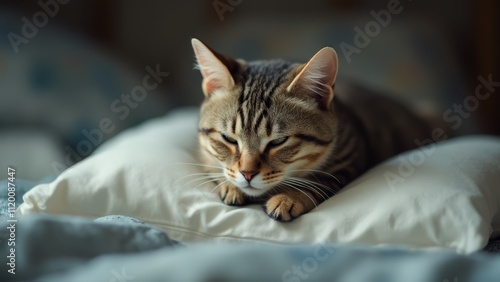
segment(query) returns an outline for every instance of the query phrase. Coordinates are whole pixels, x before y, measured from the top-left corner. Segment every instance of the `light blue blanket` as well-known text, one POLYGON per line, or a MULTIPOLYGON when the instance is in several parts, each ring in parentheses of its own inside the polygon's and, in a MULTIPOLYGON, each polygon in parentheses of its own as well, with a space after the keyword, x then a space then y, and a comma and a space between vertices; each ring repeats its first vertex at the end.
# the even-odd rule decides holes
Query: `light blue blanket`
POLYGON ((3 270, 0 274, 0 281, 13 281, 28 280, 53 282, 84 281, 112 281, 116 282, 131 281, 217 281, 336 281, 413 282, 420 281, 455 282, 474 281, 486 282, 500 281, 500 256, 483 253, 465 256, 443 251, 411 251, 402 249, 336 246, 332 245, 316 246, 273 247, 261 245, 212 244, 184 247, 172 241, 160 230, 130 218, 115 216, 102 218, 95 221, 76 217, 38 215, 20 218, 16 225, 16 274, 8 273, 5 267, 9 232, 6 225, 2 224, 0 231, 0 240, 3 270))

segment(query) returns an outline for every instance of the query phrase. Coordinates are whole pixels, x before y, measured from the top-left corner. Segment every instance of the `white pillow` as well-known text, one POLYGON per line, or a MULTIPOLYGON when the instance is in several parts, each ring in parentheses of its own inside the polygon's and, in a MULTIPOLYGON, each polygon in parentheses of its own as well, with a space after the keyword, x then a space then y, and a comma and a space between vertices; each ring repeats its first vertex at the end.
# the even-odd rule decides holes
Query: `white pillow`
POLYGON ((46 213, 97 217, 113 214, 120 214, 134 217, 163 229, 171 238, 186 244, 204 241, 244 241, 278 243, 299 243, 316 244, 325 242, 404 245, 411 247, 440 247, 453 249, 464 254, 483 249, 493 231, 497 236, 500 231, 500 217, 497 211, 500 203, 500 139, 491 137, 470 137, 446 141, 434 147, 412 151, 392 159, 374 168, 352 183, 340 193, 321 204, 315 209, 290 223, 283 223, 270 219, 258 205, 231 207, 223 204, 216 193, 211 191, 216 185, 202 181, 188 183, 195 177, 184 176, 200 172, 199 167, 188 163, 196 163, 195 156, 197 149, 197 110, 183 110, 169 116, 151 121, 137 128, 128 130, 102 146, 95 154, 65 171, 53 183, 38 185, 24 195, 24 202, 18 209, 18 214, 46 213))

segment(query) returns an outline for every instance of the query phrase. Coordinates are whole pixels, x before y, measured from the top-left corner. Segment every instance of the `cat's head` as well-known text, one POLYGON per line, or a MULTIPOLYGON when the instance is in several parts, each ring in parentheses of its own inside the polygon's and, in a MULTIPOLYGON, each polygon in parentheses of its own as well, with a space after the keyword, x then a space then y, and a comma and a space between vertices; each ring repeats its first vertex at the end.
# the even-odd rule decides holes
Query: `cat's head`
POLYGON ((335 50, 327 46, 318 52, 305 64, 297 64, 285 61, 264 61, 246 62, 242 60, 235 60, 217 53, 196 39, 192 39, 192 43, 199 68, 203 77, 202 88, 205 98, 201 108, 199 127, 200 146, 204 160, 207 164, 219 167, 223 170, 225 178, 246 194, 252 196, 260 196, 272 188, 288 182, 289 186, 294 186, 291 177, 302 177, 322 167, 333 149, 336 137, 337 121, 333 107, 333 88, 337 72, 338 60, 335 50))

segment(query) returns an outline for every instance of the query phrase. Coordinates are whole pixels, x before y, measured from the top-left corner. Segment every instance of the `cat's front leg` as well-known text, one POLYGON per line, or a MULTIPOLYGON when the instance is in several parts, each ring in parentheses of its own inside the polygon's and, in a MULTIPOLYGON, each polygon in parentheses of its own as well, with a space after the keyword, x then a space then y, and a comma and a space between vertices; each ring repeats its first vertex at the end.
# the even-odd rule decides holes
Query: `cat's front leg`
POLYGON ((308 191, 298 191, 290 189, 284 193, 280 193, 273 196, 264 204, 263 208, 267 215, 272 218, 279 221, 287 222, 291 221, 300 216, 310 211, 317 205, 316 200, 308 191))
POLYGON ((219 194, 221 198, 222 201, 226 204, 232 206, 240 206, 244 205, 248 203, 248 199, 247 196, 236 187, 231 184, 226 182, 220 185, 219 194))

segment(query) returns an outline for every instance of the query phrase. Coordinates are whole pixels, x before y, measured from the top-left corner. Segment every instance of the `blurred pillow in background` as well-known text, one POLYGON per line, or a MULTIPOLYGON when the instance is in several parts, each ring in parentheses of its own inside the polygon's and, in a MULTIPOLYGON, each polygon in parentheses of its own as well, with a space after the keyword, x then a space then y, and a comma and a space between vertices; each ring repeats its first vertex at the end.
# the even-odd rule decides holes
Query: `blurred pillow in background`
POLYGON ((164 114, 170 107, 165 95, 161 93, 162 84, 168 77, 168 73, 159 65, 144 66, 142 70, 135 72, 117 59, 79 36, 53 24, 37 27, 28 15, 18 15, 0 10, 0 110, 0 134, 5 135, 12 131, 24 131, 21 135, 16 133, 9 138, 4 139, 0 150, 2 157, 6 155, 1 150, 10 150, 9 155, 16 156, 12 160, 18 160, 35 157, 21 146, 14 146, 17 138, 27 138, 21 142, 30 148, 39 142, 37 138, 30 138, 29 131, 34 130, 36 136, 43 136, 43 142, 57 142, 49 146, 56 151, 52 157, 46 156, 42 159, 54 159, 51 163, 46 163, 56 173, 87 156, 106 140, 124 129, 148 119, 164 114), (27 18, 37 31, 27 36, 23 33, 30 29, 23 17, 27 18), (18 148, 20 151, 13 151, 8 148, 18 148), (26 143, 33 142, 32 146, 26 143))

